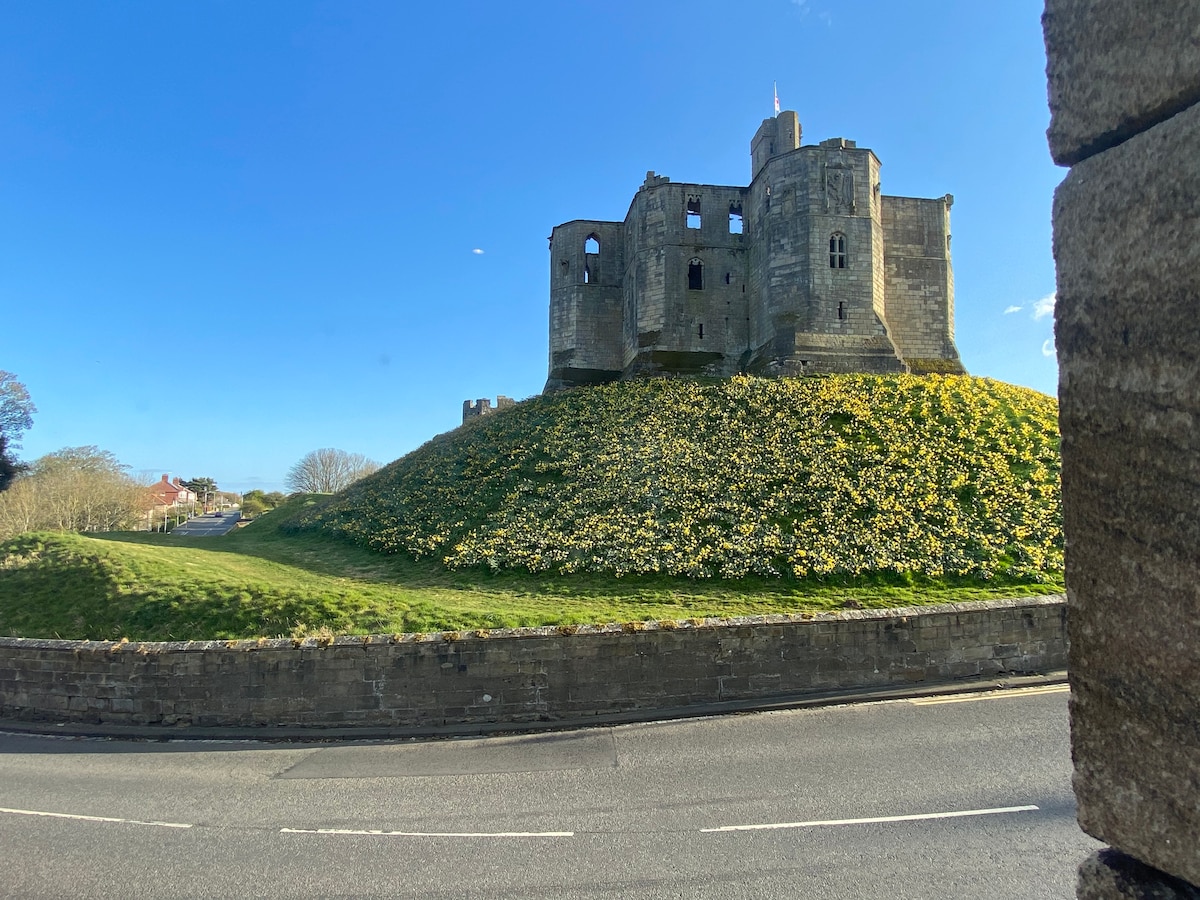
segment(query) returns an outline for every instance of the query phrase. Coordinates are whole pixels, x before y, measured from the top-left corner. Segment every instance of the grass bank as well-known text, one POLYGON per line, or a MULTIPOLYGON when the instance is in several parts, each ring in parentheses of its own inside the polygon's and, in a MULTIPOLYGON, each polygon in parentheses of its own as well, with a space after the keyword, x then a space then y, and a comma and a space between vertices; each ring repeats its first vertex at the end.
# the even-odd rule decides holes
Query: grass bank
POLYGON ((661 380, 616 384, 533 399, 439 437, 336 496, 296 499, 225 537, 196 539, 156 534, 26 534, 0 544, 0 634, 40 637, 165 640, 407 632, 876 608, 1021 596, 1062 590, 1062 542, 1056 407, 1052 397, 975 377, 847 376, 801 379, 661 380))
POLYGON ((882 578, 787 580, 769 578, 685 580, 663 576, 614 578, 591 574, 572 576, 476 570, 450 571, 432 561, 376 553, 346 541, 317 534, 291 534, 280 528, 291 516, 329 500, 296 501, 225 537, 188 539, 159 534, 125 533, 104 535, 30 534, 0 543, 0 635, 81 639, 193 640, 336 633, 387 633, 741 615, 781 612, 802 613, 861 607, 881 608, 1045 593, 1061 589, 1054 581, 1038 584, 998 579, 983 583, 962 579, 882 578))

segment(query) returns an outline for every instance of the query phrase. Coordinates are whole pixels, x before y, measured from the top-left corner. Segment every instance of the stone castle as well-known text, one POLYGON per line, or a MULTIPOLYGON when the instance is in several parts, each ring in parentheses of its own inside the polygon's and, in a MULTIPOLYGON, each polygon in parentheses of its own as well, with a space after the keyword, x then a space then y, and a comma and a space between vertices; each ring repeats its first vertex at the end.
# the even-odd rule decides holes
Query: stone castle
POLYGON ((492 406, 490 398, 480 398, 476 400, 467 400, 463 401, 462 416, 463 423, 475 418, 492 414, 499 411, 511 408, 516 405, 516 400, 501 394, 497 396, 496 407, 492 406))
POLYGON ((653 374, 698 374, 725 376, 743 372, 788 375, 823 372, 964 373, 953 338, 954 295, 949 222, 952 195, 930 200, 882 195, 877 156, 841 137, 802 147, 798 114, 786 111, 764 121, 751 142, 752 175, 749 187, 675 183, 651 171, 635 195, 623 222, 575 220, 554 227, 551 239, 549 371, 546 390, 653 374))

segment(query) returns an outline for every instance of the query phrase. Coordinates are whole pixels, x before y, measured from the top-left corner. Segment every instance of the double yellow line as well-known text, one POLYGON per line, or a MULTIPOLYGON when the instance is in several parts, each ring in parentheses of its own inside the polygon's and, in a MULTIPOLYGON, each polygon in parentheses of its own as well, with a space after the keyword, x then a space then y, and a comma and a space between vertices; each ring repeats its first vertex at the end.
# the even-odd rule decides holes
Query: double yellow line
POLYGON ((933 705, 970 702, 985 700, 1005 699, 1017 696, 1026 696, 1048 694, 1069 693, 1070 687, 1066 683, 1018 688, 1005 689, 958 695, 909 699, 911 705, 933 705))

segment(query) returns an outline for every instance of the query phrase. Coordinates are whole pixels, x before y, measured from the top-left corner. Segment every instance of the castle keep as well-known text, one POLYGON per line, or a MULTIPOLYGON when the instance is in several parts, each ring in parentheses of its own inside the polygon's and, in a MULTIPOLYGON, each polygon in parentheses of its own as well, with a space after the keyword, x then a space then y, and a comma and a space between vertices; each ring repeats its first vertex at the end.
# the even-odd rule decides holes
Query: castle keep
POLYGON ((545 390, 661 373, 728 375, 744 372, 788 375, 815 372, 964 372, 953 339, 953 276, 950 257, 949 210, 954 198, 921 199, 882 195, 876 154, 840 137, 803 147, 797 113, 788 110, 764 121, 751 142, 752 178, 747 187, 676 183, 651 171, 633 199, 623 222, 575 220, 554 227, 551 239, 549 374, 545 390))

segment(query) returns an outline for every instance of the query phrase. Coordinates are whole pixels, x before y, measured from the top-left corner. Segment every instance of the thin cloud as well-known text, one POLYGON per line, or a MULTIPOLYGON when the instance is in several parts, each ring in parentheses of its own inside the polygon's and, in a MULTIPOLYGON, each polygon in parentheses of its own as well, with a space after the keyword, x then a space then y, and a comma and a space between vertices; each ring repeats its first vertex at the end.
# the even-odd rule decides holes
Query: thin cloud
POLYGON ((1041 350, 1043 357, 1053 357, 1055 354, 1055 349, 1053 339, 1047 339, 1043 344, 1041 350))
POLYGON ((482 255, 486 252, 482 249, 478 248, 474 248, 471 252, 476 255, 482 255))
POLYGON ((809 4, 809 0, 790 0, 791 4, 797 8, 797 10, 801 17, 807 16, 810 11, 809 4))
POLYGON ((1032 315, 1035 320, 1039 320, 1053 313, 1056 301, 1056 292, 1052 293, 1034 302, 1032 315))
POLYGON ((1020 311, 1024 308, 1019 305, 1009 305, 1004 311, 1003 315, 1009 315, 1020 311))

